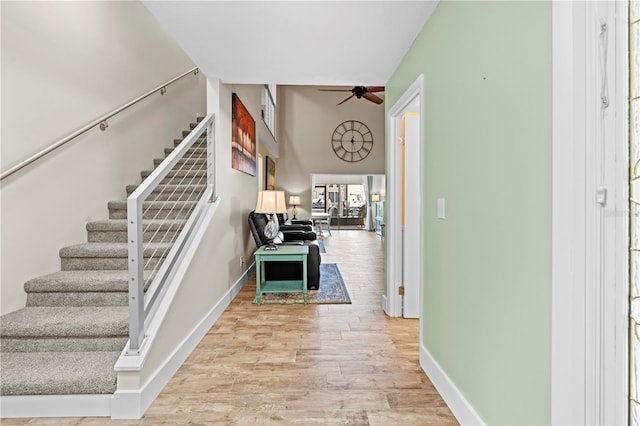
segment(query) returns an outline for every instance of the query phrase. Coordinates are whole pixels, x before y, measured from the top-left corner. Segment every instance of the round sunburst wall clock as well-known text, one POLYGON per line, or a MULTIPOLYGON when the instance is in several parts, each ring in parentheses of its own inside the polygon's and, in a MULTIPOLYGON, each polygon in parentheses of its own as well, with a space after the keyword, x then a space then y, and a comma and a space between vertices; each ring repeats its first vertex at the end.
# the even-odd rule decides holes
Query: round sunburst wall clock
POLYGON ((344 161, 351 162, 355 162, 360 161, 367 157, 371 151, 373 146, 373 136, 369 128, 362 122, 355 120, 347 120, 337 126, 332 135, 332 147, 336 155, 344 161))

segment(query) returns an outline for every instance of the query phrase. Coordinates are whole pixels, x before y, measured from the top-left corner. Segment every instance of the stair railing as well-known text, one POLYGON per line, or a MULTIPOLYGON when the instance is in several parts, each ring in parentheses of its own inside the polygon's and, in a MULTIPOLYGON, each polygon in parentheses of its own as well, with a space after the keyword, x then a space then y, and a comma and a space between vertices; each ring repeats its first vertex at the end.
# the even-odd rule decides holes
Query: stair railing
POLYGON ((99 126, 100 130, 105 131, 108 127, 108 122, 107 120, 159 91, 163 95, 165 94, 168 86, 190 74, 198 75, 199 71, 199 67, 195 67, 187 71, 154 88, 134 99, 106 114, 98 118, 87 124, 61 139, 53 143, 37 153, 15 165, 0 174, 0 181, 20 170, 37 160, 97 126, 99 126))
MULTIPOLYGON (((184 248, 197 228, 200 220, 204 215, 207 205, 217 200, 214 177, 214 115, 210 114, 201 121, 184 139, 152 172, 135 190, 127 199, 129 314, 130 321, 129 326, 130 342, 125 355, 139 355, 145 338, 145 324, 152 316, 166 289, 165 284, 170 281, 184 253, 184 248), (185 154, 197 143, 206 131, 206 181, 201 195, 177 238, 171 242, 168 253, 163 252, 157 253, 158 248, 146 247, 143 241, 146 232, 143 228, 144 206, 145 201, 181 160, 184 165, 185 154), (150 263, 154 269, 151 274, 147 268, 150 263)), ((163 204, 174 214, 182 214, 171 210, 182 209, 177 201, 152 201, 163 204)), ((184 185, 184 180, 195 171, 191 169, 178 171, 184 176, 180 182, 181 186, 187 187, 192 185, 184 185)), ((200 194, 187 193, 184 198, 180 192, 177 199, 189 199, 200 194)))

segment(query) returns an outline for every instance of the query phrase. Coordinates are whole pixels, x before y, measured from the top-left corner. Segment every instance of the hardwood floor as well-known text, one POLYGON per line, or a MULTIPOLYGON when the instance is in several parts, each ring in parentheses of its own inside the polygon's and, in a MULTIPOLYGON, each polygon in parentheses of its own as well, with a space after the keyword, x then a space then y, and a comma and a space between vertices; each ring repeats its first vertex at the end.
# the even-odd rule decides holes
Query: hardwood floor
POLYGON ((256 284, 253 277, 208 333, 140 421, 110 421, 104 418, 62 419, 3 419, 2 424, 56 424, 191 425, 227 424, 250 425, 278 424, 293 425, 426 425, 457 424, 455 418, 418 365, 418 321, 385 317, 381 307, 384 257, 380 237, 370 231, 332 231, 333 236, 325 239, 327 253, 322 255, 322 262, 338 264, 352 299, 351 305, 252 305, 256 284))

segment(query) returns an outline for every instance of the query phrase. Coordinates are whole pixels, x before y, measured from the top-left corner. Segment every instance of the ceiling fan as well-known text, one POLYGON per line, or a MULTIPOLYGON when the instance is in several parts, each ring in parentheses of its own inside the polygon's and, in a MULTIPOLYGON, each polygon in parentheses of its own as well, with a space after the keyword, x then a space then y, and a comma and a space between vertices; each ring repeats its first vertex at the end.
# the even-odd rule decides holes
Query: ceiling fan
POLYGON ((344 103, 355 96, 357 99, 364 98, 374 103, 379 104, 383 103, 383 99, 378 96, 373 94, 375 92, 383 92, 385 88, 382 86, 356 86, 351 89, 317 89, 323 91, 348 92, 352 92, 351 96, 348 97, 336 105, 338 106, 344 103))

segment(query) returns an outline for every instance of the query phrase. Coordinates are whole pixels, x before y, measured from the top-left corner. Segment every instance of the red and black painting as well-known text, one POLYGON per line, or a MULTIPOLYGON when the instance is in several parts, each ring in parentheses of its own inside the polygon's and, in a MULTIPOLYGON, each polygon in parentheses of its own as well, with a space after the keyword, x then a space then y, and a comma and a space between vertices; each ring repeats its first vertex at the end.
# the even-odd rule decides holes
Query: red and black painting
POLYGON ((232 93, 232 168, 254 176, 256 175, 256 133, 255 122, 244 105, 240 100, 236 93, 232 93))

